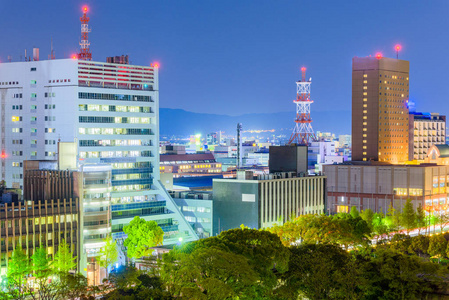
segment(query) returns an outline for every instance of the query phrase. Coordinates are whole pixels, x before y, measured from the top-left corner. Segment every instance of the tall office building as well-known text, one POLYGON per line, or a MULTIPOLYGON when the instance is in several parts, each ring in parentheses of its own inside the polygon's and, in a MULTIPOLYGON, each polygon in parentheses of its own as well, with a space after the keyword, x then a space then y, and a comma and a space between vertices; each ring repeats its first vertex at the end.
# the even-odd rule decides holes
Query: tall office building
POLYGON ((77 167, 91 163, 111 164, 112 168, 111 208, 112 212, 112 233, 115 238, 123 237, 122 228, 136 216, 149 220, 156 220, 165 233, 164 244, 175 244, 181 236, 185 242, 197 238, 192 228, 185 220, 174 202, 160 183, 158 146, 159 140, 158 68, 145 66, 66 59, 42 61, 36 61, 5 63, 0 63, 0 86, 1 154, 0 179, 5 180, 8 186, 23 188, 23 160, 54 160, 58 150, 58 142, 76 142, 75 154, 77 167))
POLYGON ((352 74, 352 161, 368 161, 372 160, 393 163, 408 161, 409 141, 409 112, 408 108, 409 88, 409 61, 382 57, 376 54, 376 57, 353 57, 352 74))

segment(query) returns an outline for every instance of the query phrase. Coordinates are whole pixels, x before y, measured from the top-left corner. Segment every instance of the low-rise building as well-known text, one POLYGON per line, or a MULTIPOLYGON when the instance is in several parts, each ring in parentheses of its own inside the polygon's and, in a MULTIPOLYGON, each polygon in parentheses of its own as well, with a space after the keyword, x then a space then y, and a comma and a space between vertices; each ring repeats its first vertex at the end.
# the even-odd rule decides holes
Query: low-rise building
POLYGON ((407 199, 411 199, 415 208, 421 204, 424 207, 449 204, 449 166, 441 166, 434 164, 408 165, 393 165, 374 162, 348 162, 340 165, 324 165, 324 173, 327 177, 328 204, 327 208, 329 213, 349 212, 353 205, 359 210, 370 209, 376 212, 386 213, 391 205, 400 212, 407 199))
POLYGON ((270 227, 276 224, 281 224, 295 217, 305 214, 317 214, 324 213, 326 205, 326 176, 311 176, 297 177, 298 173, 292 172, 261 175, 254 178, 253 173, 249 171, 239 171, 236 179, 213 179, 213 234, 217 235, 222 231, 238 227, 242 224, 256 229, 270 227))
POLYGON ((217 163, 212 153, 198 153, 194 154, 160 155, 160 169, 161 173, 173 173, 174 177, 191 176, 211 175, 221 173, 222 169, 221 163, 217 163))

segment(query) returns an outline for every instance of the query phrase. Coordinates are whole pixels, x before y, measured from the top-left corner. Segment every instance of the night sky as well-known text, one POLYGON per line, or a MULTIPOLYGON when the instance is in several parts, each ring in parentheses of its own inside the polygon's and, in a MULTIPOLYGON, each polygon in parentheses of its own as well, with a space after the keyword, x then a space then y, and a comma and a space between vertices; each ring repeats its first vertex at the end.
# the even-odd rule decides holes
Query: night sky
POLYGON ((222 1, 215 0, 105 1, 50 1, 0 0, 0 26, 1 30, 0 61, 5 63, 9 54, 17 62, 27 47, 30 55, 33 46, 40 48, 41 59, 47 58, 50 51, 50 38, 53 37, 56 58, 67 58, 79 49, 81 7, 88 4, 92 31, 89 38, 94 60, 105 61, 106 56, 129 54, 132 64, 147 65, 153 62, 160 62, 160 106, 198 112, 238 115, 246 113, 276 112, 294 110, 295 83, 300 77, 299 67, 308 67, 307 77, 313 77, 312 90, 312 111, 351 110, 351 60, 353 56, 368 56, 380 51, 384 56, 395 57, 394 46, 398 42, 404 47, 399 57, 410 61, 410 96, 418 111, 429 111, 449 114, 449 84, 449 33, 449 0, 435 1, 273 1, 256 0, 222 1))

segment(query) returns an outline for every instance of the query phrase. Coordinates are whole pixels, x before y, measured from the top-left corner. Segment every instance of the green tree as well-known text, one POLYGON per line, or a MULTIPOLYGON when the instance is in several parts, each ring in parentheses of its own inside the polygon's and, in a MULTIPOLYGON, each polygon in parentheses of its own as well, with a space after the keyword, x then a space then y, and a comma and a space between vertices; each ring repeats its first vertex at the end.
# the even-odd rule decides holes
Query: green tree
POLYGON ((57 293, 58 299, 78 300, 79 299, 94 299, 94 297, 88 298, 93 290, 95 290, 95 287, 88 288, 87 279, 86 277, 79 273, 73 274, 70 273, 60 274, 60 281, 56 283, 57 285, 57 293))
POLYGON ((400 221, 400 215, 393 206, 394 205, 390 204, 387 214, 387 215, 385 218, 385 224, 387 225, 388 229, 389 232, 396 231, 399 229, 400 221))
POLYGON ((58 250, 55 255, 53 263, 53 268, 55 272, 64 274, 76 269, 76 256, 73 255, 73 251, 70 250, 70 245, 66 243, 65 239, 62 239, 59 245, 58 250))
POLYGON ((379 213, 375 213, 373 217, 373 231, 376 235, 376 243, 380 242, 379 241, 379 238, 388 233, 388 227, 386 224, 384 216, 381 210, 379 213))
POLYGON ((31 294, 33 298, 40 299, 52 299, 56 296, 57 292, 56 286, 54 282, 48 284, 48 278, 53 272, 51 267, 51 263, 48 258, 46 249, 41 245, 35 251, 31 258, 32 262, 32 269, 38 287, 37 292, 32 292, 31 294))
POLYGON ((124 226, 123 230, 126 235, 127 233, 127 238, 125 239, 124 246, 127 247, 127 254, 129 258, 139 258, 149 256, 153 251, 151 248, 155 246, 162 245, 164 232, 158 225, 156 221, 147 221, 137 216, 135 216, 133 220, 128 225, 124 226))
MULTIPOLYGON (((342 270, 346 269, 349 259, 349 254, 338 246, 329 244, 301 244, 300 246, 294 247, 290 247, 291 255, 289 263, 289 270, 281 276, 285 284, 279 288, 278 292, 283 298, 290 299, 297 299, 301 297, 313 300, 318 299, 334 299, 343 293, 342 289, 341 280, 342 270)), ((352 286, 356 286, 358 277, 350 278, 343 278, 352 286)))
POLYGON ((239 297, 243 299, 253 296, 247 294, 260 278, 250 265, 244 256, 230 252, 214 247, 198 247, 190 253, 185 253, 174 250, 167 254, 164 254, 160 272, 162 277, 167 284, 170 293, 174 296, 185 295, 188 299, 192 298, 197 299, 230 299, 233 297, 239 297))
POLYGON ((440 228, 440 232, 443 232, 443 230, 448 224, 449 226, 449 212, 445 210, 441 210, 437 212, 436 211, 435 218, 436 216, 436 221, 437 223, 440 228))
POLYGON ((374 213, 371 209, 367 208, 369 209, 362 210, 360 214, 360 217, 367 222, 367 223, 371 230, 372 231, 374 230, 373 225, 374 213))
POLYGON ((418 233, 419 235, 423 227, 426 227, 427 225, 426 219, 425 212, 420 202, 418 208, 417 206, 416 217, 416 224, 418 228, 418 233))
POLYGON ((412 253, 418 254, 420 256, 428 253, 429 243, 429 236, 423 235, 419 235, 411 238, 411 243, 409 247, 409 252, 412 253))
POLYGON ((356 218, 360 216, 360 214, 356 206, 352 206, 350 211, 350 215, 354 218, 356 218))
POLYGON ((398 252, 385 249, 380 249, 376 251, 371 259, 371 264, 370 271, 364 274, 369 280, 369 288, 365 293, 366 299, 423 299, 425 294, 435 290, 435 286, 441 286, 443 277, 440 274, 440 269, 437 264, 426 262, 415 256, 411 256, 398 252))
POLYGON ((417 217, 412 203, 410 199, 407 199, 402 212, 400 215, 400 225, 404 228, 406 229, 407 235, 409 235, 410 231, 416 227, 416 221, 417 217))
POLYGON ((440 260, 440 258, 445 256, 446 252, 447 244, 448 244, 446 239, 445 238, 442 234, 436 234, 438 235, 431 236, 430 239, 429 244, 428 253, 433 256, 438 256, 440 260))
POLYGON ((8 291, 13 299, 23 299, 27 290, 26 276, 30 274, 31 271, 29 258, 18 245, 17 245, 12 253, 11 258, 8 263, 7 273, 8 287, 8 291))
POLYGON ((106 269, 106 270, 117 261, 118 257, 118 251, 116 241, 110 236, 107 237, 107 238, 103 240, 105 244, 103 248, 101 248, 99 262, 100 266, 106 269))

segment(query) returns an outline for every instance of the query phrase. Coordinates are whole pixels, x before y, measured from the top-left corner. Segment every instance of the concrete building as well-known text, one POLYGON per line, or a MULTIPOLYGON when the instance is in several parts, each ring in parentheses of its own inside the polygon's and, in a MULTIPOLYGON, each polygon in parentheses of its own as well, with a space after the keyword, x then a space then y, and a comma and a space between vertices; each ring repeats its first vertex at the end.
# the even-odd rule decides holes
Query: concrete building
POLYGON ((375 57, 354 57, 352 63, 352 161, 379 161, 391 163, 406 162, 409 158, 408 152, 409 146, 409 112, 407 104, 409 97, 409 62, 401 60, 377 56, 375 57))
POLYGON ((386 213, 390 205, 401 211, 406 199, 410 198, 416 209, 420 203, 423 207, 442 204, 448 204, 449 194, 449 166, 439 166, 435 164, 409 165, 396 165, 373 163, 352 162, 339 165, 324 165, 324 172, 327 177, 328 205, 327 209, 330 213, 349 212, 353 205, 360 210, 369 208, 376 212, 382 212, 386 213))
POLYGON ((170 191, 170 194, 182 212, 185 218, 192 226, 197 234, 201 238, 206 238, 212 236, 213 207, 212 192, 186 191, 182 191, 178 192, 170 191))
POLYGON ((281 224, 297 216, 305 214, 319 214, 325 212, 326 202, 326 176, 318 176, 297 177, 292 173, 282 173, 257 176, 255 180, 251 172, 242 171, 237 175, 237 179, 213 179, 213 234, 216 235, 225 230, 237 228, 242 224, 256 229, 270 227, 275 224, 281 224))
POLYGON ((163 244, 175 244, 181 236, 187 241, 197 239, 196 235, 190 225, 185 221, 174 202, 162 187, 159 176, 159 99, 158 68, 151 66, 141 66, 69 59, 0 63, 0 116, 2 127, 0 143, 1 151, 0 177, 10 186, 23 188, 23 160, 53 160, 58 152, 58 142, 76 142, 75 154, 77 167, 92 163, 104 163, 112 166, 112 182, 111 201, 123 215, 112 218, 113 234, 114 238, 124 238, 121 228, 132 220, 136 214, 147 220, 154 220, 164 222, 167 235, 163 244), (151 208, 157 205, 165 207, 156 213, 151 208))
POLYGON ((351 147, 352 138, 351 135, 339 135, 338 139, 339 145, 339 147, 351 147))
POLYGON ((309 173, 313 173, 311 174, 322 172, 322 168, 323 164, 327 164, 335 162, 343 162, 344 158, 343 156, 338 156, 336 152, 336 141, 326 141, 320 140, 322 141, 311 142, 308 148, 308 167, 309 173))
POLYGON ((184 154, 172 155, 168 154, 160 156, 160 169, 161 173, 169 172, 173 173, 175 177, 190 176, 194 176, 211 175, 218 174, 222 172, 222 168, 221 163, 217 163, 212 153, 198 153, 196 154, 184 154))
POLYGON ((428 151, 433 145, 438 145, 445 144, 446 140, 446 116, 440 115, 437 113, 410 113, 409 118, 409 161, 415 160, 422 161, 426 159, 428 151))

